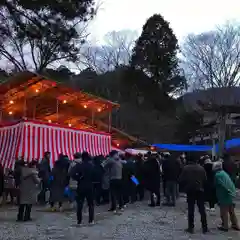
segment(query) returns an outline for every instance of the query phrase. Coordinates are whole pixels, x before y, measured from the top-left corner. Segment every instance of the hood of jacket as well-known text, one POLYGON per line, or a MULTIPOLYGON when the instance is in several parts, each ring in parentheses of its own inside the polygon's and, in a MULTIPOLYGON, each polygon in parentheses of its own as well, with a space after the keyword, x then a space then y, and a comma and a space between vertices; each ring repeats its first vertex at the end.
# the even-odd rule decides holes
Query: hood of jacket
POLYGON ((82 163, 82 159, 81 158, 77 158, 73 160, 77 163, 82 163))
POLYGON ((21 168, 21 176, 24 178, 26 178, 32 175, 37 174, 37 171, 35 169, 27 167, 28 166, 25 166, 21 168))

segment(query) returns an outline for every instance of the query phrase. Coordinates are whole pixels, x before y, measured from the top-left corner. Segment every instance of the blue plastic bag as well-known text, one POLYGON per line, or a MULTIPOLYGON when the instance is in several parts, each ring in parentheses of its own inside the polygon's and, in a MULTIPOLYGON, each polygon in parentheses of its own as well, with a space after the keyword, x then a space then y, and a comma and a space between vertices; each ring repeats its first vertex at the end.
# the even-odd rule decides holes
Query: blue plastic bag
POLYGON ((131 178, 132 182, 136 185, 139 185, 139 181, 138 180, 135 176, 131 176, 131 178))
POLYGON ((70 188, 69 187, 68 185, 66 188, 65 186, 64 195, 66 197, 71 198, 72 197, 72 193, 70 188))

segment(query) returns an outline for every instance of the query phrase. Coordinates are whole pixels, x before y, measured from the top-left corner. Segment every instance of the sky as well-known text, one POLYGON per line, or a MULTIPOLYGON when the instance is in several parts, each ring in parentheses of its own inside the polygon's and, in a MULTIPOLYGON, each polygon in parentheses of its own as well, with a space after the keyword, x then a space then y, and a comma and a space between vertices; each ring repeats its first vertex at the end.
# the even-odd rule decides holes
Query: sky
POLYGON ((106 33, 114 30, 117 31, 128 29, 133 30, 137 30, 140 34, 143 25, 149 17, 156 13, 160 14, 168 21, 180 41, 183 41, 186 36, 190 33, 198 33, 213 29, 217 25, 223 24, 228 20, 235 20, 240 21, 240 0, 199 0, 201 1, 193 0, 96 0, 101 2, 98 13, 94 21, 90 25, 89 31, 91 32, 91 40, 103 42, 103 37, 106 33))

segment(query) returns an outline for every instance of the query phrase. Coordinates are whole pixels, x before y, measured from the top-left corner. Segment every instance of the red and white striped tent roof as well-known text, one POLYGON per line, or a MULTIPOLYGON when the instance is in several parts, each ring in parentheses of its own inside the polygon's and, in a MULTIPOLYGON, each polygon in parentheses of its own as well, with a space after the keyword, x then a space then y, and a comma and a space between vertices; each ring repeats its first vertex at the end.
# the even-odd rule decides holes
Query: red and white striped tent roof
POLYGON ((79 152, 87 151, 94 156, 102 154, 107 155, 111 150, 111 135, 103 133, 84 131, 72 128, 59 126, 59 125, 43 123, 34 121, 21 121, 13 124, 0 127, 0 161, 4 168, 13 168, 16 158, 23 156, 26 161, 32 161, 32 159, 42 159, 44 152, 48 151, 51 152, 51 167, 58 158, 58 154, 62 153, 69 156, 72 160, 74 153, 79 152))

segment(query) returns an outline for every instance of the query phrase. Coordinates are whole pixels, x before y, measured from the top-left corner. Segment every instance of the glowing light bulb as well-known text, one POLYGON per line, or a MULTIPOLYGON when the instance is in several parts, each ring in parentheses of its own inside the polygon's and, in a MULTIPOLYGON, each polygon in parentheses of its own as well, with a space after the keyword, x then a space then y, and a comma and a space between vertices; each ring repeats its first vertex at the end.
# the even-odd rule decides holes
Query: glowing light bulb
POLYGON ((98 112, 101 112, 103 110, 100 108, 98 108, 98 112))
POLYGON ((14 113, 11 111, 10 110, 9 115, 12 115, 14 113))
POLYGON ((52 121, 50 120, 47 121, 50 123, 52 123, 52 121))
POLYGON ((71 127, 73 125, 69 123, 68 126, 71 127))
POLYGON ((10 99, 9 103, 12 104, 15 102, 11 100, 10 99))
POLYGON ((85 110, 87 107, 87 105, 84 105, 85 110))
POLYGON ((63 103, 66 104, 67 102, 68 101, 64 100, 63 103))
POLYGON ((39 91, 40 90, 36 89, 35 92, 38 93, 39 91))
POLYGON ((117 143, 117 147, 119 147, 119 145, 121 144, 117 143))

